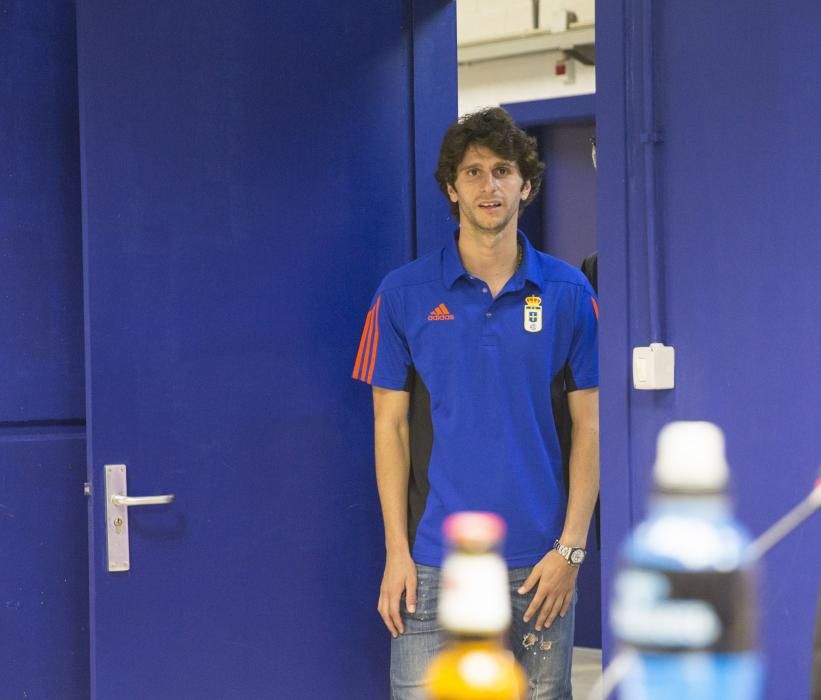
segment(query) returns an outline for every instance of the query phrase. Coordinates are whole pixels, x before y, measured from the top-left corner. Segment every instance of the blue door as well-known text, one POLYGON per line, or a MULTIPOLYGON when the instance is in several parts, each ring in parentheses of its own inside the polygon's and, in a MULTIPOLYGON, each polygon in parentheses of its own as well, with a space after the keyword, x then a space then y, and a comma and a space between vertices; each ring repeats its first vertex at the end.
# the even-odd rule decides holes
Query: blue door
MULTIPOLYGON (((85 270, 91 617, 92 696, 99 700, 257 698, 377 698, 386 696, 388 638, 374 609, 385 551, 372 470, 369 396, 350 379, 357 339, 370 296, 384 270, 408 260, 414 249, 413 225, 417 203, 414 162, 429 151, 426 133, 413 137, 423 100, 414 100, 412 28, 420 25, 409 0, 283 3, 79 0, 78 39, 85 270), (171 504, 127 507, 127 522, 106 522, 105 465, 126 465, 129 497, 175 494, 171 504), (127 570, 109 571, 108 541, 127 528, 129 549, 127 570)), ((426 22, 454 22, 448 3, 432 3, 426 22)), ((448 63, 438 69, 455 72, 455 47, 443 46, 448 63)))

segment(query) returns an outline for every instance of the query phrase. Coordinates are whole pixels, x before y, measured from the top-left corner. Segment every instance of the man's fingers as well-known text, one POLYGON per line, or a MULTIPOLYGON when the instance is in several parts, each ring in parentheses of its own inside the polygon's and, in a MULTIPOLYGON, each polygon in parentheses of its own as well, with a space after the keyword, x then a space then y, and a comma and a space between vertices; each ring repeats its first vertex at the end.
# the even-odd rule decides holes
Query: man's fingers
POLYGON ((555 599, 546 601, 539 615, 536 626, 537 630, 550 627, 562 608, 564 597, 562 596, 555 599))
POLYGON ((397 638, 398 632, 393 622, 389 613, 386 595, 383 593, 380 595, 377 608, 380 615, 389 632, 391 633, 392 637, 397 638))
POLYGON ((548 593, 545 587, 540 586, 535 593, 534 596, 524 614, 523 618, 524 622, 528 622, 532 617, 538 613, 548 593))
POLYGON ((400 612, 400 605, 401 593, 397 592, 391 592, 389 596, 389 615, 394 626, 400 635, 404 633, 404 628, 400 612))
POLYGON ((409 557, 393 556, 388 554, 379 593, 378 610, 388 630, 394 638, 405 633, 405 627, 403 619, 402 603, 404 594, 406 606, 409 612, 414 612, 416 605, 416 587, 417 579, 415 565, 409 557))
POLYGON ((533 569, 524 583, 518 590, 518 594, 524 594, 533 589, 534 585, 539 583, 523 616, 524 623, 533 620, 535 629, 540 631, 545 627, 549 627, 558 615, 564 616, 568 611, 571 604, 575 579, 575 574, 557 554, 551 551, 533 569))
POLYGON ((534 567, 530 574, 526 579, 521 587, 516 591, 520 594, 524 594, 528 593, 539 580, 540 576, 539 572, 538 567, 534 567))
POLYGON ((532 617, 539 609, 537 603, 535 597, 526 610, 523 616, 523 621, 528 622, 532 617))
POLYGON ((563 598, 559 598, 552 605, 545 621, 545 627, 550 627, 553 623, 553 622, 559 614, 559 611, 561 611, 563 602, 564 602, 563 598))
POLYGON ((415 613, 417 600, 416 596, 417 590, 416 579, 407 581, 405 592, 405 599, 408 612, 412 614, 415 613))
POLYGON ((385 590, 381 590, 377 608, 384 623, 391 634, 395 638, 400 634, 404 633, 404 628, 400 611, 400 605, 401 593, 385 590))
POLYGON ((554 606, 552 611, 548 619, 547 626, 553 625, 552 624, 559 615, 560 617, 562 609, 564 609, 567 596, 564 596, 558 600, 554 606))
POLYGON ((536 613, 535 629, 540 632, 543 627, 550 625, 546 625, 550 612, 555 604, 555 597, 552 595, 546 595, 542 604, 536 613))
POLYGON ((572 600, 572 595, 566 595, 564 601, 564 603, 559 614, 561 617, 565 617, 570 607, 572 600))

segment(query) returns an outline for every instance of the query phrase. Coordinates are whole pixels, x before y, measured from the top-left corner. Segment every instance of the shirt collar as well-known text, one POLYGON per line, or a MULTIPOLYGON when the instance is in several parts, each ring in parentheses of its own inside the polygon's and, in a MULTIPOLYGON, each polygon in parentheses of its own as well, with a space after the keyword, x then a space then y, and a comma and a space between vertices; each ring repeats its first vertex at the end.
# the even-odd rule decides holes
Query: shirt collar
POLYGON ((446 288, 450 289, 460 277, 469 275, 464 267, 459 254, 457 245, 459 230, 457 229, 450 239, 444 250, 442 259, 443 273, 443 280, 446 288))
MULTIPOLYGON (((523 232, 519 230, 517 234, 517 239, 522 246, 523 256, 521 265, 513 277, 513 288, 523 288, 525 279, 536 285, 540 290, 544 290, 544 280, 540 264, 535 250, 523 232)), ((450 289, 460 277, 468 275, 459 255, 457 244, 459 232, 458 228, 444 250, 442 259, 443 273, 443 280, 446 287, 450 289)))
POLYGON ((522 263, 516 274, 531 282, 543 292, 545 285, 541 262, 539 260, 537 252, 523 232, 519 230, 517 234, 523 249, 523 258, 522 263))

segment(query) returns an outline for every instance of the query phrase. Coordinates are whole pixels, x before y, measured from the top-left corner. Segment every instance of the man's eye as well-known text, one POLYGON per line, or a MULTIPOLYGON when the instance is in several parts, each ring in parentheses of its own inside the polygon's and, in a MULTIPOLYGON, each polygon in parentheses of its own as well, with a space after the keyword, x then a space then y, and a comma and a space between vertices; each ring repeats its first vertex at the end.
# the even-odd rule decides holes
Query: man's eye
POLYGON ((474 177, 479 174, 478 173, 478 169, 473 168, 475 169, 468 169, 466 172, 469 176, 474 177))
POLYGON ((505 176, 510 173, 509 168, 505 167, 501 167, 497 168, 497 174, 500 176, 505 176))

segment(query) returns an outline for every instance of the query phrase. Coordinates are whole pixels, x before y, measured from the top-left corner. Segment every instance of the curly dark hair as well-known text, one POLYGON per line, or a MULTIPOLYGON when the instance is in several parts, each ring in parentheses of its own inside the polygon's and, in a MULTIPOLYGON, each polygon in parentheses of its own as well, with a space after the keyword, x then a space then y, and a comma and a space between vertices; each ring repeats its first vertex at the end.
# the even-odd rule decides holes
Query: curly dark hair
POLYGON ((441 190, 448 200, 451 214, 458 220, 459 216, 458 204, 451 202, 448 193, 448 185, 453 186, 456 179, 457 169, 469 147, 475 145, 482 146, 491 150, 503 158, 516 163, 525 183, 530 181, 531 189, 529 195, 520 205, 520 213, 538 194, 544 170, 544 164, 538 158, 536 140, 516 125, 508 112, 500 107, 493 107, 465 115, 452 124, 446 132, 441 146, 438 164, 435 176, 441 190))

